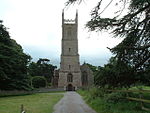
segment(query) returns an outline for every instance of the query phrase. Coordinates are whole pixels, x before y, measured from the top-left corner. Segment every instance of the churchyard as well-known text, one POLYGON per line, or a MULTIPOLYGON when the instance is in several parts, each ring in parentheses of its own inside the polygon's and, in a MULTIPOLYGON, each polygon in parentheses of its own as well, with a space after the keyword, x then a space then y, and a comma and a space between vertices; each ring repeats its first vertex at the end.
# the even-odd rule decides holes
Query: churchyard
MULTIPOLYGON (((87 21, 85 26, 88 28, 90 32, 108 32, 109 36, 102 38, 100 34, 99 38, 102 43, 97 43, 96 48, 92 49, 89 49, 84 46, 83 50, 89 50, 86 52, 93 57, 88 63, 84 63, 81 67, 80 55, 78 48, 78 36, 86 38, 80 31, 78 34, 78 27, 80 27, 80 20, 78 25, 78 18, 81 19, 82 15, 76 11, 75 19, 66 19, 65 14, 66 8, 62 12, 62 24, 58 28, 62 25, 62 35, 61 46, 60 63, 59 61, 60 67, 55 66, 54 63, 50 62, 52 60, 53 52, 49 51, 46 52, 44 57, 41 58, 40 54, 36 56, 36 60, 32 60, 32 56, 24 51, 23 43, 20 43, 15 36, 19 36, 18 39, 25 38, 24 35, 31 36, 27 33, 38 34, 28 39, 34 38, 35 44, 38 36, 51 36, 50 34, 44 35, 44 33, 41 35, 36 31, 31 32, 31 30, 27 31, 20 28, 22 35, 17 35, 16 30, 8 29, 10 26, 5 23, 4 24, 0 17, 0 113, 53 113, 53 110, 59 111, 54 113, 95 113, 95 111, 98 113, 150 113, 150 0, 111 0, 107 3, 103 0, 99 0, 90 13, 91 19, 87 21), (99 50, 103 49, 97 47, 99 45, 105 44, 104 38, 108 40, 108 45, 104 47, 109 50, 111 56, 107 53, 105 54, 106 51, 100 51, 98 53, 105 57, 102 57, 92 54, 92 51, 99 49, 99 50), (111 47, 111 43, 107 38, 111 36, 113 38, 119 38, 122 40, 117 44, 111 47), (60 88, 65 91, 69 91, 64 94, 62 92, 44 91, 52 88, 60 88), (111 16, 104 12, 111 6, 109 10, 110 12, 112 10, 111 16), (92 63, 94 60, 99 63, 97 66, 92 63), (101 63, 104 59, 108 61, 105 63, 101 63), (39 92, 39 88, 43 88, 43 90, 39 92), (87 107, 84 101, 90 106, 87 107), (11 34, 16 34, 12 38, 11 34), (96 60, 97 56, 101 59, 96 60), (57 108, 53 107, 58 104, 57 108), (46 55, 50 52, 50 56, 46 55), (104 58, 108 56, 108 60, 104 58), (105 13, 106 16, 102 15, 105 13)), ((65 7, 76 3, 79 5, 85 0, 67 0, 65 7)), ((18 25, 23 26, 21 23, 11 23, 12 28, 18 25)), ((96 43, 89 43, 89 48, 96 44, 96 43)), ((28 28, 35 22, 31 19, 32 23, 28 24, 28 28)), ((46 37, 46 40, 50 38, 54 39, 54 37, 46 37)), ((38 24, 41 31, 43 27, 38 24)), ((37 49, 33 53, 39 50, 36 47, 32 47, 37 49)), ((59 22, 53 21, 56 25, 59 22)), ((32 10, 36 4, 34 2, 32 10)), ((48 42, 49 45, 46 47, 53 45, 48 42)), ((53 31, 47 29, 50 33, 53 31)), ((96 38, 92 37, 91 39, 95 40, 96 38)), ((28 48, 32 49, 30 44, 28 48)), ((46 50, 43 48, 42 52, 46 50)), ((26 4, 30 5, 30 2, 26 4)), ((42 16, 39 13, 38 16, 42 16)), ((83 42, 82 45, 87 42, 83 42)), ((55 47, 49 47, 53 49, 55 47)), ((58 51, 56 49, 52 51, 58 51)), ((89 58, 90 56, 84 57, 89 58)), ((16 13, 11 13, 11 15, 16 13)), ((59 34, 56 30, 57 34, 59 34)), ((40 44, 40 48, 42 48, 40 44)))

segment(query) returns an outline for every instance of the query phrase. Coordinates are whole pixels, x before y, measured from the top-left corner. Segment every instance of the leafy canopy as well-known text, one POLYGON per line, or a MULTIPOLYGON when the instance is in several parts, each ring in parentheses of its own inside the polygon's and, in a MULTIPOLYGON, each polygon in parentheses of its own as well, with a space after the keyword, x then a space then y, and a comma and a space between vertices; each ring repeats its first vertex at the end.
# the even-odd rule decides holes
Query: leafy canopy
POLYGON ((54 71, 56 67, 57 66, 54 66, 48 62, 50 62, 50 60, 45 58, 44 60, 44 58, 40 58, 37 62, 32 62, 29 64, 28 71, 30 75, 30 76, 34 77, 35 76, 42 76, 46 78, 47 82, 49 82, 50 84, 53 74, 54 76, 54 71))
POLYGON ((11 90, 13 89, 24 90, 22 89, 26 90, 30 88, 29 83, 29 76, 27 74, 27 66, 31 58, 30 56, 25 54, 23 51, 22 47, 18 44, 17 44, 15 40, 11 39, 9 33, 6 28, 2 23, 2 20, 0 23, 0 89, 3 90, 11 90))

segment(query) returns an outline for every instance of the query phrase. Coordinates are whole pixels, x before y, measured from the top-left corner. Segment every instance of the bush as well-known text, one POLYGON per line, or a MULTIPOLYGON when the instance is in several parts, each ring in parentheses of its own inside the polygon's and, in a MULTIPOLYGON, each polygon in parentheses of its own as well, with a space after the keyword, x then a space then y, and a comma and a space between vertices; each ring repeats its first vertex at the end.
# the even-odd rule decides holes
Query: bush
POLYGON ((89 90, 91 97, 93 97, 94 100, 96 97, 103 97, 105 93, 105 90, 102 88, 92 88, 89 90))
POLYGON ((122 100, 125 100, 126 94, 123 92, 112 92, 112 93, 105 95, 105 99, 107 102, 111 102, 114 103, 118 102, 122 100))
POLYGON ((46 87, 44 86, 46 86, 46 79, 44 77, 40 76, 36 76, 32 78, 32 84, 34 88, 46 87))
POLYGON ((94 87, 90 88, 87 90, 78 90, 78 93, 83 96, 84 98, 87 102, 91 102, 91 101, 96 99, 99 98, 103 98, 106 92, 103 88, 99 88, 94 87), (84 96, 84 95, 85 95, 86 96, 84 96))

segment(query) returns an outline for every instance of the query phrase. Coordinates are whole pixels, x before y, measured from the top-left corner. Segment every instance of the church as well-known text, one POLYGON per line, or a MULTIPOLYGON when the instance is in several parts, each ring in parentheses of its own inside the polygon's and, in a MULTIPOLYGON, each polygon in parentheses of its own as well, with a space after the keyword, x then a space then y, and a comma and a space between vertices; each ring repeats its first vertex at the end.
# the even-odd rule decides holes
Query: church
POLYGON ((78 48, 78 12, 76 12, 76 16, 74 20, 64 19, 64 11, 63 9, 62 16, 62 33, 61 50, 61 56, 60 69, 56 70, 55 70, 52 82, 53 87, 63 88, 65 90, 69 91, 76 90, 79 88, 84 87, 88 87, 92 85, 93 85, 94 80, 92 71, 86 63, 80 66, 78 48))

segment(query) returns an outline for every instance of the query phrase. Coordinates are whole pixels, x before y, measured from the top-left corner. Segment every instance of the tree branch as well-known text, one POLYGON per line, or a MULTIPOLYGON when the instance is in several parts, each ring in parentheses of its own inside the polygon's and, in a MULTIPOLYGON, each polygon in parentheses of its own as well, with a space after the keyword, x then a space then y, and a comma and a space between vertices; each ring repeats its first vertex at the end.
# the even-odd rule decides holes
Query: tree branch
MULTIPOLYGON (((117 49, 129 49, 138 50, 142 50, 146 49, 150 47, 150 44, 148 44, 148 45, 136 47, 126 46, 119 47, 115 47, 116 50, 117 49)), ((111 52, 114 48, 111 48, 107 47, 107 50, 108 48, 111 52)))

